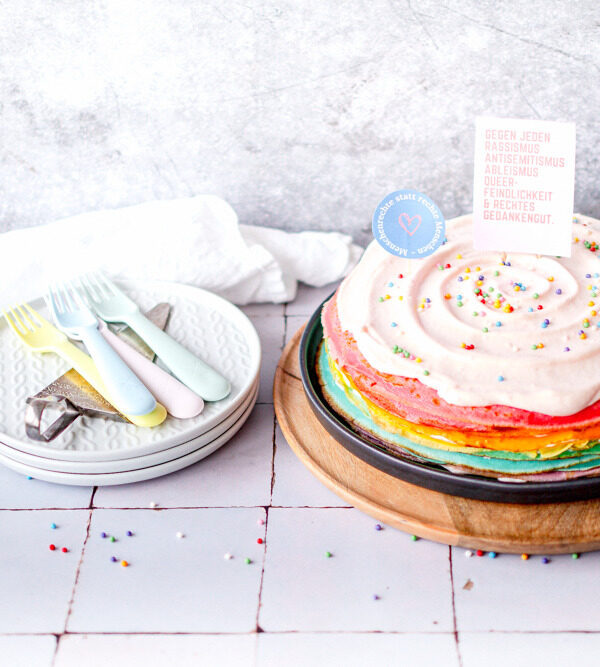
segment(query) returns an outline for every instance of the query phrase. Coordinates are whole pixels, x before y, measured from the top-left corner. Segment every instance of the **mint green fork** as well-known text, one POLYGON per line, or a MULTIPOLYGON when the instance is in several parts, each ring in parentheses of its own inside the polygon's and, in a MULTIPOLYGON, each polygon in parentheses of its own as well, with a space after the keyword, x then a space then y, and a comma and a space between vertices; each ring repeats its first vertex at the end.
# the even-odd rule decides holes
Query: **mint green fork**
MULTIPOLYGON (((21 304, 2 312, 9 326, 18 338, 28 347, 35 352, 42 353, 52 352, 62 357, 100 394, 119 411, 119 406, 112 398, 92 359, 69 341, 67 337, 27 304, 21 304)), ((149 427, 157 426, 166 419, 166 409, 160 404, 156 402, 156 407, 150 413, 143 415, 133 415, 123 414, 127 419, 138 426, 149 427)))

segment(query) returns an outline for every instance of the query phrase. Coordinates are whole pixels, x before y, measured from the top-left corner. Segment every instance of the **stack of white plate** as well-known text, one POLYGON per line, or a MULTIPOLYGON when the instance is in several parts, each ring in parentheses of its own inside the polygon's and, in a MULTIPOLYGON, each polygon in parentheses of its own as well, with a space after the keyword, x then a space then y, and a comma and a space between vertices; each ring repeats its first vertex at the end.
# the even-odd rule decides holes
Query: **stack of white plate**
MULTIPOLYGON (((172 308, 167 330, 169 334, 229 379, 232 387, 230 395, 221 401, 206 404, 202 413, 195 418, 182 420, 171 417, 154 429, 140 428, 128 423, 80 416, 66 431, 49 443, 31 441, 25 434, 24 417, 27 397, 34 395, 68 369, 67 364, 54 354, 39 355, 27 350, 9 329, 2 317, 0 324, 0 463, 26 475, 48 481, 74 485, 112 485, 149 479, 176 471, 202 459, 226 443, 241 427, 248 417, 256 401, 261 353, 259 338, 251 322, 240 310, 225 300, 203 290, 178 284, 159 282, 126 282, 119 285, 144 311, 161 302, 168 302, 172 308)), ((50 320, 42 298, 30 304, 50 320)))

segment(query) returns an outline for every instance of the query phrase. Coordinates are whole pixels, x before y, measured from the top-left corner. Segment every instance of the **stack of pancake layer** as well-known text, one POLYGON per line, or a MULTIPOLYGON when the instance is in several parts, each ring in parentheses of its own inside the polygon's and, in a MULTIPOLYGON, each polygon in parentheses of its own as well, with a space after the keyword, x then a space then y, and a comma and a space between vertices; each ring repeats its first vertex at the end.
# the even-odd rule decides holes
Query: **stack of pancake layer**
POLYGON ((575 218, 571 258, 474 251, 470 215, 447 222, 447 242, 428 258, 411 260, 394 257, 373 241, 358 265, 323 309, 324 340, 318 355, 317 368, 326 400, 362 435, 375 444, 403 457, 438 464, 457 474, 477 474, 514 482, 553 481, 600 474, 600 251, 595 241, 600 239, 600 222, 580 216, 575 218))

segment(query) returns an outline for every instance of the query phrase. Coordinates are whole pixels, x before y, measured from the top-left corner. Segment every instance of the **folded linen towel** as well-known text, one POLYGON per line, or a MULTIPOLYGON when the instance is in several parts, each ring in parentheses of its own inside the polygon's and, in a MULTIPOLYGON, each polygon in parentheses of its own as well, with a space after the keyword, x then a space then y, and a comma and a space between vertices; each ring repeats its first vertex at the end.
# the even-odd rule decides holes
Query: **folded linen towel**
POLYGON ((7 305, 39 296, 45 292, 48 283, 98 269, 115 278, 174 281, 201 287, 219 294, 239 305, 255 302, 283 303, 295 298, 298 280, 314 286, 321 286, 343 278, 357 261, 363 249, 351 243, 351 236, 335 232, 310 232, 290 233, 275 229, 238 224, 237 214, 227 202, 213 195, 202 195, 191 198, 150 202, 125 208, 87 213, 40 226, 0 234, 0 305, 7 305))

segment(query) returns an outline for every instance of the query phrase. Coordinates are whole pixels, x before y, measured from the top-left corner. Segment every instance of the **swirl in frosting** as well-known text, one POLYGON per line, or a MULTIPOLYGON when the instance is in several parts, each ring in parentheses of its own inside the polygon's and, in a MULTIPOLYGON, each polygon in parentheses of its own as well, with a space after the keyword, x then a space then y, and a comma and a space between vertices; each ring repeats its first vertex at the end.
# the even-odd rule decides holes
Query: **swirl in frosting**
POLYGON ((379 372, 414 378, 437 391, 446 402, 460 406, 503 405, 553 416, 571 415, 600 400, 600 256, 595 240, 600 230, 598 221, 580 216, 575 219, 571 258, 557 258, 527 254, 474 251, 472 243, 471 215, 447 221, 447 242, 428 258, 409 260, 390 255, 374 241, 366 250, 359 264, 338 289, 337 306, 342 329, 350 332, 368 363, 379 372))

